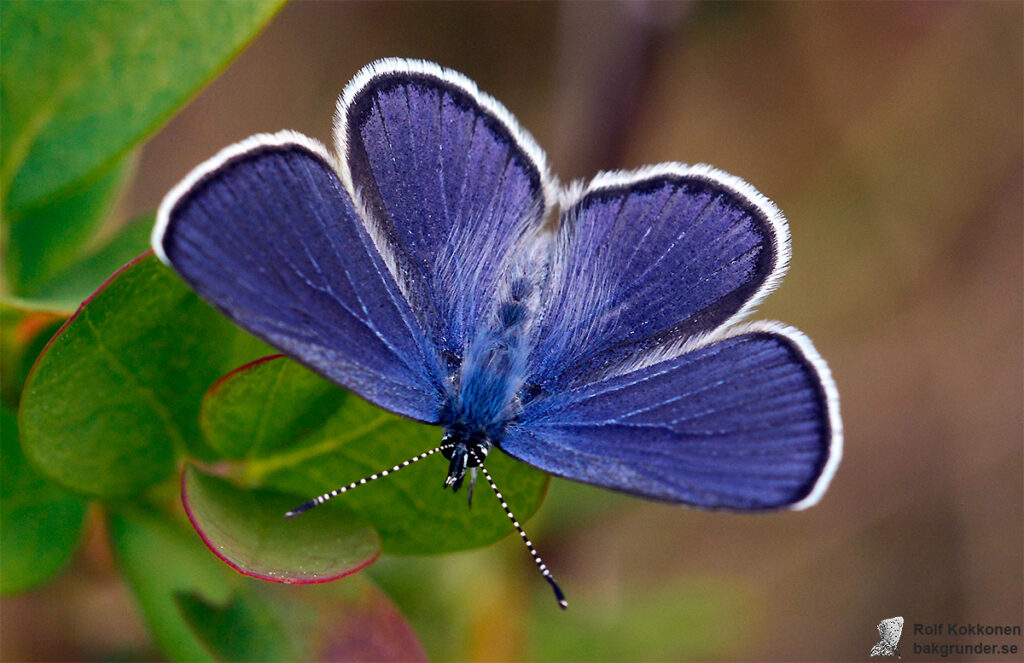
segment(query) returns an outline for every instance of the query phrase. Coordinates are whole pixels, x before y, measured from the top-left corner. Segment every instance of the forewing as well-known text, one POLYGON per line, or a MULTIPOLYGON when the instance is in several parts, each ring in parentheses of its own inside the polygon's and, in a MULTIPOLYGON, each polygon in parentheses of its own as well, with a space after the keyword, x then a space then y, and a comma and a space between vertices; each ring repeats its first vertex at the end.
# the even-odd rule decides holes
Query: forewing
POLYGON ((509 454, 540 469, 559 476, 649 498, 710 509, 755 510, 808 507, 818 501, 830 481, 841 456, 841 428, 836 391, 827 367, 806 338, 795 330, 772 322, 742 327, 719 340, 675 357, 622 375, 530 402, 499 446, 509 454))
POLYGON ((570 198, 560 220, 550 280, 545 297, 546 312, 534 354, 534 382, 553 390, 581 384, 650 348, 676 348, 740 318, 774 288, 785 271, 790 251, 786 221, 774 204, 742 180, 709 167, 668 163, 627 173, 604 173, 570 198))
POLYGON ((272 135, 258 135, 227 149, 197 168, 169 194, 161 206, 153 236, 154 250, 199 294, 248 331, 326 377, 386 409, 421 421, 436 422, 442 393, 439 360, 356 214, 355 208, 322 145, 293 131, 272 135))
POLYGON ((335 135, 345 183, 361 205, 378 247, 437 345, 451 357, 461 357, 467 343, 490 310, 513 261, 536 232, 556 188, 548 174, 544 154, 505 108, 460 74, 422 61, 387 59, 369 65, 356 76, 339 101, 335 135))

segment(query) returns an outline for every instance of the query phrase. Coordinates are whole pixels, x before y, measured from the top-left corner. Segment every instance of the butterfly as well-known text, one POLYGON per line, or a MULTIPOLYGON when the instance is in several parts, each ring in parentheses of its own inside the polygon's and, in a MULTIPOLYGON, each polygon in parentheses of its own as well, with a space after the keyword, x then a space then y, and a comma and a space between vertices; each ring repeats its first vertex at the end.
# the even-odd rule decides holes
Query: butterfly
POLYGON ((384 59, 362 68, 340 96, 334 123, 335 157, 318 141, 292 131, 257 135, 226 148, 188 174, 163 200, 152 236, 154 252, 200 295, 242 327, 314 371, 387 411, 444 428, 440 446, 399 465, 315 498, 287 517, 439 452, 450 462, 444 484, 456 489, 482 472, 564 609, 565 597, 502 497, 484 463, 494 448, 549 474, 651 499, 709 509, 747 512, 808 507, 821 499, 840 461, 842 440, 837 390, 825 363, 803 333, 776 322, 737 324, 780 282, 790 255, 788 224, 776 206, 747 182, 709 166, 671 163, 599 174, 589 182, 562 187, 549 171, 544 152, 505 107, 460 73, 420 60, 384 59))

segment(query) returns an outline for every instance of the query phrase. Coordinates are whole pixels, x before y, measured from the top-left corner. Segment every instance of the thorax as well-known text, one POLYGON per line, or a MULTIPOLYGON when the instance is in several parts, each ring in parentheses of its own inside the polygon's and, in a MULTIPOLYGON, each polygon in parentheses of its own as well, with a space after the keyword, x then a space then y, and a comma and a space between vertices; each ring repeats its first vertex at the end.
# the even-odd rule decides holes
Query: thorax
POLYGON ((441 422, 444 428, 468 439, 485 439, 489 444, 500 440, 506 426, 517 415, 520 408, 520 394, 526 382, 526 371, 529 355, 533 348, 532 333, 535 307, 531 306, 532 286, 525 280, 521 279, 512 283, 491 314, 467 345, 452 377, 452 388, 441 422))

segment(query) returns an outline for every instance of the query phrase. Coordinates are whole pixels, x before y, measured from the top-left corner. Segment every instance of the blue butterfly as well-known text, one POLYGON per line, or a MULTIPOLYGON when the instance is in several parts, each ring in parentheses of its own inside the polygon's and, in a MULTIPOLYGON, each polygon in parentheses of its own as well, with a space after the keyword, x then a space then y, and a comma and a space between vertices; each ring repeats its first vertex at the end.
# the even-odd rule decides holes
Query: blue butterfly
POLYGON ((327 378, 392 413, 443 427, 442 445, 404 463, 315 498, 288 517, 440 451, 449 462, 445 485, 456 489, 481 470, 564 608, 566 599, 503 500, 483 462, 493 448, 551 474, 652 499, 710 509, 741 511, 806 508, 821 499, 840 461, 842 439, 837 390, 825 363, 803 333, 775 322, 736 325, 781 281, 790 253, 787 222, 773 203, 744 181, 709 166, 666 163, 632 171, 603 172, 587 183, 562 188, 548 170, 544 153, 506 108, 461 74, 421 60, 384 59, 364 67, 346 88, 337 105, 334 134, 337 159, 315 140, 291 131, 257 135, 225 149, 193 171, 166 196, 151 239, 156 254, 202 296, 242 327, 327 378))

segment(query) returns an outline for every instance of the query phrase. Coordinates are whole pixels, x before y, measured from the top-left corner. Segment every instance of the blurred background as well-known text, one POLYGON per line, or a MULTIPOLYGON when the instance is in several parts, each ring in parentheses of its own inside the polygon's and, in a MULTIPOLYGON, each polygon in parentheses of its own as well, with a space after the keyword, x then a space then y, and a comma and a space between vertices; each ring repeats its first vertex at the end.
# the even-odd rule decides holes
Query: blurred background
MULTIPOLYGON (((422 57, 462 71, 509 108, 547 151, 553 170, 565 181, 666 160, 710 163, 747 180, 780 205, 792 225, 793 261, 787 279, 753 317, 779 319, 806 331, 830 364, 839 387, 846 440, 844 462, 822 503, 806 512, 751 516, 705 513, 658 505, 558 480, 527 529, 573 604, 561 615, 517 537, 484 549, 445 557, 383 559, 368 571, 407 616, 432 660, 867 660, 880 619, 902 614, 907 622, 900 652, 912 660, 914 641, 972 642, 912 635, 913 623, 1022 624, 1024 399, 1022 243, 1024 5, 1007 3, 298 3, 289 4, 235 62, 143 148, 133 183, 117 209, 122 221, 153 209, 181 176, 222 147, 257 132, 293 128, 329 143, 335 98, 359 68, 380 56, 422 57)), ((96 533, 61 579, 37 592, 3 601, 2 660, 106 659, 158 657, 96 533)), ((1020 637, 994 640, 1024 645, 1020 637)))

